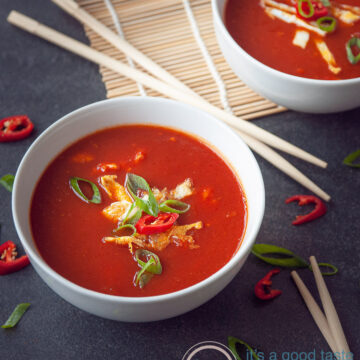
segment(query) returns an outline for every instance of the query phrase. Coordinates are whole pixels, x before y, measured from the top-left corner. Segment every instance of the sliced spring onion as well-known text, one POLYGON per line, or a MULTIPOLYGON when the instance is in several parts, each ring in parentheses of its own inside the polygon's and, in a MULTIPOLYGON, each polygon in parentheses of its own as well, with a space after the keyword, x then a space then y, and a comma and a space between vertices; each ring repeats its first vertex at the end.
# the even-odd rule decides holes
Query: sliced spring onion
POLYGON ((245 342, 237 338, 230 336, 228 338, 228 345, 230 349, 234 355, 236 359, 237 360, 242 360, 238 353, 236 349, 236 346, 237 344, 242 345, 247 348, 248 352, 249 350, 251 354, 251 359, 255 360, 259 360, 259 358, 255 351, 252 349, 250 345, 249 345, 245 342))
MULTIPOLYGON (((318 263, 319 268, 323 267, 328 268, 330 268, 334 271, 328 272, 322 272, 320 273, 324 276, 330 276, 334 275, 338 273, 338 268, 335 266, 331 264, 327 263, 318 263)), ((309 268, 312 272, 313 271, 311 266, 310 264, 309 268)))
POLYGON ((15 179, 14 175, 8 174, 7 174, 0 178, 0 183, 4 188, 10 192, 12 192, 14 180, 15 179))
POLYGON ((121 230, 125 229, 129 229, 133 230, 133 233, 130 235, 128 236, 135 236, 137 232, 137 231, 134 225, 130 224, 123 224, 125 225, 120 225, 118 228, 113 230, 114 234, 115 233, 121 230))
POLYGON ((360 50, 360 37, 356 36, 353 36, 346 44, 346 49, 347 57, 350 63, 354 65, 358 63, 360 60, 360 52, 359 54, 355 56, 352 50, 352 47, 355 46, 360 50))
POLYGON ((2 328, 13 328, 20 320, 24 314, 27 310, 30 305, 30 303, 20 303, 22 304, 18 304, 8 319, 4 325, 2 325, 2 328))
POLYGON ((311 18, 314 14, 314 7, 310 0, 298 0, 297 4, 298 8, 298 11, 303 18, 311 18), (303 3, 306 3, 308 6, 309 12, 307 13, 306 14, 302 8, 303 3))
POLYGON ((134 174, 128 173, 126 177, 125 185, 135 201, 135 205, 143 211, 148 214, 156 217, 159 211, 159 207, 157 202, 149 185, 144 178, 134 174), (146 194, 141 198, 137 196, 138 191, 144 191, 146 194))
POLYGON ((138 280, 139 287, 142 288, 151 280, 154 275, 150 273, 146 273, 146 272, 142 274, 141 275, 138 280))
POLYGON ((335 18, 329 16, 325 16, 320 18, 316 21, 319 28, 324 31, 328 32, 332 32, 334 31, 337 24, 337 22, 335 18))
POLYGON ((163 212, 174 213, 182 214, 186 212, 190 209, 190 205, 186 203, 176 200, 166 200, 159 205, 159 210, 163 212))
POLYGON ((90 202, 96 204, 102 203, 101 202, 101 195, 99 190, 97 186, 92 182, 86 179, 85 179, 78 177, 73 177, 71 178, 70 179, 70 186, 76 195, 83 200, 88 203, 90 202), (79 181, 85 182, 89 184, 90 184, 91 187, 93 191, 93 196, 90 200, 84 195, 80 188, 79 181))
POLYGON ((162 272, 162 265, 161 265, 159 257, 155 254, 147 250, 142 249, 138 249, 135 253, 135 259, 138 263, 139 266, 143 268, 147 265, 147 267, 146 271, 155 274, 161 274, 162 272), (139 258, 141 257, 145 257, 147 262, 146 263, 139 258))
POLYGON ((359 149, 354 152, 350 154, 343 160, 343 164, 347 165, 348 166, 356 168, 360 168, 360 163, 354 163, 359 157, 360 159, 360 149, 359 149))
POLYGON ((326 7, 330 7, 331 5, 329 0, 321 0, 322 4, 326 7))
POLYGON ((143 211, 136 206, 135 202, 133 202, 130 207, 123 221, 123 224, 130 224, 135 225, 141 217, 143 211))
POLYGON ((289 250, 275 245, 267 244, 255 244, 253 247, 252 252, 255 256, 267 263, 277 266, 294 268, 299 267, 307 267, 310 265, 306 261, 289 250), (275 258, 268 255, 275 255, 282 256, 282 258, 275 258))

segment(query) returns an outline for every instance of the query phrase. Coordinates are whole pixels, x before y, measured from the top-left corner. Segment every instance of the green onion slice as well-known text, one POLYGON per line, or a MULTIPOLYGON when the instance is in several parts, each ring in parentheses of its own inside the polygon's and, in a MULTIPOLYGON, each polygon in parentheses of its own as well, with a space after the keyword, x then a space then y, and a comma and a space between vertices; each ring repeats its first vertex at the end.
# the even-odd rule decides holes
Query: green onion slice
POLYGON ((130 224, 123 224, 125 225, 120 225, 118 228, 113 230, 114 234, 115 233, 123 229, 127 229, 128 228, 133 230, 133 233, 130 235, 128 236, 135 236, 137 232, 137 231, 134 225, 130 224))
POLYGON ((133 202, 130 207, 122 223, 125 224, 130 224, 135 225, 141 217, 142 213, 142 210, 136 206, 135 202, 133 202))
POLYGON ((73 177, 71 178, 70 179, 70 186, 76 195, 83 200, 88 203, 90 202, 96 204, 102 203, 101 202, 101 195, 99 190, 97 186, 92 182, 86 179, 81 178, 77 177, 73 177), (93 196, 90 200, 85 196, 80 188, 79 181, 85 182, 89 184, 90 184, 91 187, 93 191, 93 196))
POLYGON ((144 178, 134 174, 128 173, 126 177, 125 183, 126 187, 132 196, 135 201, 135 205, 143 211, 150 215, 154 216, 158 216, 159 208, 158 204, 149 185, 144 178), (137 196, 139 191, 144 192, 146 193, 141 197, 137 196))
POLYGON ((304 259, 296 255, 291 251, 287 249, 278 246, 267 244, 255 244, 253 247, 252 252, 255 256, 267 263, 277 266, 294 268, 298 267, 302 268, 303 267, 308 267, 309 265, 304 259), (280 258, 272 257, 268 255, 272 255, 283 256, 280 258))
POLYGON ((326 7, 330 7, 331 5, 329 0, 321 0, 322 4, 326 7))
POLYGON ((163 202, 159 205, 159 207, 160 211, 170 213, 175 213, 182 214, 186 212, 190 209, 190 205, 186 203, 176 200, 167 200, 163 202))
POLYGON ((135 259, 138 263, 138 264, 143 270, 146 266, 146 271, 150 273, 157 274, 161 274, 162 272, 162 265, 161 265, 159 257, 155 254, 147 250, 142 249, 138 249, 135 253, 135 259), (146 263, 139 258, 144 256, 147 262, 146 263))
POLYGON ((303 18, 309 18, 313 16, 314 14, 314 8, 310 0, 298 0, 298 11, 303 18), (302 4, 304 3, 307 3, 308 5, 309 12, 307 13, 304 12, 302 8, 302 4))
POLYGON ((20 303, 22 304, 18 304, 8 319, 4 325, 2 325, 2 328, 13 328, 20 320, 24 314, 27 310, 30 305, 30 303, 20 303))
POLYGON ((320 18, 316 21, 319 28, 324 31, 327 32, 333 32, 335 29, 337 22, 335 18, 329 16, 325 16, 320 18))
POLYGON ((0 183, 4 188, 10 192, 12 192, 14 180, 15 179, 14 175, 8 174, 7 174, 0 178, 0 183))
MULTIPOLYGON (((327 263, 318 263, 320 269, 321 267, 330 268, 334 271, 328 272, 322 272, 320 273, 324 276, 330 276, 334 275, 338 273, 338 268, 335 266, 331 264, 327 263)), ((309 268, 312 272, 313 271, 311 266, 310 264, 309 268)))
POLYGON ((360 159, 360 149, 359 149, 354 152, 350 154, 343 160, 343 164, 347 165, 348 166, 356 168, 360 168, 360 163, 354 163, 359 157, 360 159))
POLYGON ((354 54, 352 50, 352 47, 355 46, 360 50, 360 37, 356 36, 353 36, 346 44, 346 49, 347 57, 350 63, 354 65, 358 63, 360 60, 360 53, 356 56, 354 56, 354 54))
POLYGON ((142 288, 151 280, 154 275, 150 273, 142 273, 140 277, 138 279, 138 283, 140 288, 142 288))
POLYGON ((251 354, 251 358, 255 360, 259 360, 259 358, 255 351, 252 349, 250 345, 249 345, 245 342, 237 338, 230 336, 228 338, 228 345, 230 349, 234 355, 236 359, 237 360, 242 360, 238 353, 236 349, 236 346, 237 344, 245 346, 250 352, 251 354))

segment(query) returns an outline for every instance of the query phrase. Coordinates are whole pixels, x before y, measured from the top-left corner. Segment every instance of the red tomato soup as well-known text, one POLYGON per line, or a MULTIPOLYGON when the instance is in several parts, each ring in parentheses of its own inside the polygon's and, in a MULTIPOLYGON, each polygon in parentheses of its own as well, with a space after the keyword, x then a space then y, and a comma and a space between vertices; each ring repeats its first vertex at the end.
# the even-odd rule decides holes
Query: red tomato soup
POLYGON ((360 49, 356 42, 360 45, 360 5, 359 0, 330 0, 326 8, 320 0, 228 0, 225 9, 225 24, 232 37, 245 51, 256 59, 274 69, 293 75, 308 78, 326 80, 348 79, 360 77, 360 58, 356 59, 360 49), (351 54, 346 50, 347 43, 351 54), (312 9, 308 6, 310 1, 312 5, 312 9))
POLYGON ((246 228, 247 208, 245 195, 236 176, 224 160, 207 145, 194 137, 168 128, 140 125, 128 125, 99 131, 74 143, 53 160, 42 175, 33 194, 30 217, 33 236, 40 253, 49 266, 65 278, 85 288, 107 294, 125 296, 149 296, 169 293, 180 290, 200 282, 216 272, 230 260, 240 246, 246 228), (96 195, 89 184, 78 179, 77 183, 85 198, 77 193, 75 177, 85 179, 93 183, 100 192, 101 203, 84 201, 96 195), (129 226, 114 233, 114 229, 123 223, 133 224, 138 232, 134 235, 133 227, 129 226), (160 204, 160 211, 152 217, 149 211, 155 211, 160 204), (187 211, 180 214, 169 212, 175 210, 187 211), (134 257, 138 253, 139 263, 134 257), (147 183, 152 189, 146 188, 147 183))

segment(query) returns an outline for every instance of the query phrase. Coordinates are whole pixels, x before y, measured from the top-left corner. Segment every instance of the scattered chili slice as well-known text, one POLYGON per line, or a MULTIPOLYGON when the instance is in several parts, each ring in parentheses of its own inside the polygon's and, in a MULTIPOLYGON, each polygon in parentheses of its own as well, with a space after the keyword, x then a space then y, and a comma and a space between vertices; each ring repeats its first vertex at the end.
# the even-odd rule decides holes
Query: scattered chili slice
POLYGON ((271 279, 272 276, 277 274, 281 271, 280 270, 279 268, 274 268, 276 269, 271 270, 266 276, 256 283, 254 291, 256 297, 262 300, 269 300, 281 295, 283 291, 276 289, 271 289, 272 282, 271 279))
POLYGON ((150 215, 146 215, 139 219, 135 226, 139 234, 149 235, 164 232, 173 226, 173 225, 179 216, 179 214, 175 213, 161 213, 156 217, 150 215))
POLYGON ((16 253, 16 245, 12 241, 8 241, 1 245, 0 246, 0 275, 4 275, 12 273, 20 270, 30 264, 30 262, 27 255, 22 256, 16 260, 17 251, 16 253))
POLYGON ((30 303, 20 303, 22 304, 18 304, 8 319, 4 325, 2 325, 2 328, 12 328, 17 325, 17 324, 20 320, 29 307, 30 305, 30 303))
POLYGON ((296 12, 297 10, 297 16, 301 18, 302 19, 309 21, 316 20, 319 18, 324 17, 328 14, 328 10, 321 2, 312 0, 298 0, 297 3, 296 12))
POLYGON ((298 215, 294 221, 292 223, 293 225, 297 225, 304 224, 304 223, 312 221, 324 215, 327 211, 326 207, 322 200, 317 197, 313 195, 295 195, 285 200, 286 204, 290 203, 291 202, 298 201, 298 205, 301 206, 309 204, 315 204, 315 207, 313 211, 305 215, 298 215))
POLYGON ((18 115, 9 117, 0 120, 0 142, 10 142, 24 139, 30 135, 34 127, 33 123, 30 120, 27 115, 18 115))

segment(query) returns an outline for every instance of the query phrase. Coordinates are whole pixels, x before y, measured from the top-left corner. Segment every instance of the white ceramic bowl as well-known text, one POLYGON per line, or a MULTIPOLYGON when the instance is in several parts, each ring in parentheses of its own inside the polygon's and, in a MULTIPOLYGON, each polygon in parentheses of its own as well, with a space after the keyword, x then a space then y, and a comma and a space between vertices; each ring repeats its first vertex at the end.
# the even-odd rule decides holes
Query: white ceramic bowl
POLYGON ((226 286, 242 267, 250 251, 262 221, 264 206, 264 189, 262 176, 254 156, 245 144, 230 128, 206 113, 186 105, 174 101, 158 98, 129 97, 98 102, 84 107, 65 116, 56 122, 37 138, 25 155, 18 169, 15 180, 12 201, 13 215, 16 228, 23 246, 34 268, 47 285, 63 298, 79 308, 93 314, 106 318, 123 321, 140 322, 159 320, 179 315, 197 307, 213 297, 226 286), (166 125, 184 131, 202 138, 214 146, 231 165, 241 180, 248 200, 248 222, 245 236, 241 247, 232 259, 216 273, 199 283, 183 290, 163 295, 147 297, 125 297, 108 295, 83 288, 62 277, 48 266, 39 253, 32 237, 29 220, 30 205, 34 189, 40 176, 51 161, 66 147, 80 138, 103 128, 124 124, 140 124, 166 125))
POLYGON ((218 42, 225 58, 233 70, 241 80, 256 92, 278 104, 297 111, 315 113, 330 113, 343 111, 352 109, 360 106, 360 78, 344 80, 319 80, 303 78, 291 75, 275 70, 253 58, 240 47, 231 36, 224 24, 224 19, 223 14, 226 0, 212 0, 213 21, 218 42))

